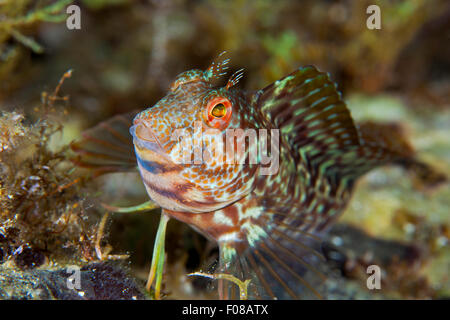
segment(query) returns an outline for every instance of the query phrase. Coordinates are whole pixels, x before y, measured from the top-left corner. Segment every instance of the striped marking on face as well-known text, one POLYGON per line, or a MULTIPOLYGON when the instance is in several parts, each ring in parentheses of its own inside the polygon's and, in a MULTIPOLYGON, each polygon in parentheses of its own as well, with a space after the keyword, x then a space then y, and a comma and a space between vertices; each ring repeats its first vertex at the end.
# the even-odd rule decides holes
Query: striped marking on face
POLYGON ((167 163, 163 163, 156 161, 149 160, 145 160, 140 157, 138 153, 136 153, 136 156, 139 166, 148 172, 152 174, 163 174, 172 172, 176 171, 180 171, 178 166, 171 166, 171 165, 167 163))
POLYGON ((223 201, 218 201, 213 196, 210 191, 199 186, 196 183, 186 179, 181 173, 184 169, 184 165, 179 165, 172 162, 163 155, 153 151, 135 146, 136 153, 138 161, 138 167, 143 181, 147 191, 152 200, 163 208, 175 211, 201 213, 208 212, 220 209, 228 205, 236 199, 232 199, 223 201))
POLYGON ((186 195, 192 188, 192 185, 180 178, 179 173, 181 169, 178 165, 172 163, 159 154, 139 147, 135 146, 136 155, 138 160, 138 167, 144 184, 151 199, 163 207, 172 210, 184 210, 189 207, 186 195))

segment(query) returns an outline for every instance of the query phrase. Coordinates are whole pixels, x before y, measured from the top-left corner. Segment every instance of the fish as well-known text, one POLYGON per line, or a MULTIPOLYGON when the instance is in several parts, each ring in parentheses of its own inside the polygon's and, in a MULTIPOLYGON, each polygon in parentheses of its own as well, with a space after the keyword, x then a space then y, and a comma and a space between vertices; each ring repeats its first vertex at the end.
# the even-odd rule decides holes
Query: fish
MULTIPOLYGON (((150 208, 161 207, 161 218, 154 249, 147 289, 155 282, 156 298, 160 297, 161 282, 164 259, 165 230, 169 220, 176 219, 189 225, 195 230, 218 244, 219 254, 218 274, 230 275, 241 281, 249 280, 246 297, 253 299, 278 299, 327 298, 324 285, 330 275, 322 249, 323 236, 340 216, 349 202, 357 180, 372 169, 386 165, 399 165, 416 172, 431 184, 437 184, 445 178, 429 166, 419 161, 413 148, 398 125, 371 122, 355 123, 336 85, 327 73, 319 71, 315 66, 303 66, 262 89, 254 91, 241 90, 238 85, 244 70, 239 70, 226 79, 229 60, 220 55, 206 70, 194 69, 179 74, 171 84, 166 95, 151 107, 112 118, 85 132, 81 140, 71 145, 77 156, 74 161, 78 165, 94 169, 94 176, 120 171, 138 170, 151 201, 150 208), (219 144, 213 144, 211 137, 219 138, 219 144), (254 133, 259 134, 258 139, 252 139, 254 133), (266 159, 274 160, 268 166, 266 159)), ((217 285, 220 299, 239 298, 239 288, 233 283, 222 278, 217 285)))

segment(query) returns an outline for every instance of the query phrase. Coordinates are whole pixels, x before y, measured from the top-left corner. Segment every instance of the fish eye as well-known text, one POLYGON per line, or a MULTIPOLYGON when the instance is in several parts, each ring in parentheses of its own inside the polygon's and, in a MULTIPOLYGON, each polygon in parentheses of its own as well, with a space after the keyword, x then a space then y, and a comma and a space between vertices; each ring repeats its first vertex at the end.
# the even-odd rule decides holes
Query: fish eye
POLYGON ((217 118, 221 118, 225 116, 227 111, 225 105, 222 103, 217 103, 213 108, 211 112, 212 115, 217 118))
POLYGON ((232 109, 232 104, 230 100, 224 97, 217 97, 209 101, 206 108, 204 116, 205 121, 210 127, 222 129, 228 126, 229 120, 231 119, 232 109))

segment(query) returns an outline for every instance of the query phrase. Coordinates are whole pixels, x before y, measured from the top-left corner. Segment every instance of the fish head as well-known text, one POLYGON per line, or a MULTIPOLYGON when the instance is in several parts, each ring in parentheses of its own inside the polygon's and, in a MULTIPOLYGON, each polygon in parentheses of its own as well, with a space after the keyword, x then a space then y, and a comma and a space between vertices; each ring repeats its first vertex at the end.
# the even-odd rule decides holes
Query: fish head
MULTIPOLYGON (((153 106, 137 114, 130 131, 133 136, 133 141, 141 175, 150 197, 163 208, 174 211, 195 213, 216 211, 240 199, 252 191, 257 165, 239 162, 235 153, 241 140, 237 136, 228 141, 227 134, 234 129, 243 129, 254 128, 254 125, 245 114, 248 104, 247 98, 244 92, 234 87, 242 73, 234 74, 223 88, 215 86, 214 81, 221 76, 224 68, 223 64, 215 63, 205 71, 193 70, 184 72, 177 76, 166 95, 153 106)), ((238 155, 245 158, 245 151, 238 155)))

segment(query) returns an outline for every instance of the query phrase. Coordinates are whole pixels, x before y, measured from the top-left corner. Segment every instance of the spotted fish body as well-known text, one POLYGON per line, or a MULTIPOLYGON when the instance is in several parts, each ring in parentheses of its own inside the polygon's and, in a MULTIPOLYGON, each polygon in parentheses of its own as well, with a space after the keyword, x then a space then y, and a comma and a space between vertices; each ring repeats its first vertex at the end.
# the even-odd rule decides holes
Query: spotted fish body
MULTIPOLYGON (((324 282, 323 258, 320 252, 320 237, 336 219, 348 203, 354 183, 358 177, 375 167, 390 163, 408 164, 415 163, 412 150, 397 130, 389 131, 393 134, 387 138, 379 133, 387 128, 371 123, 355 125, 345 104, 328 75, 311 66, 301 68, 261 90, 249 93, 235 87, 242 73, 234 74, 223 88, 214 84, 221 79, 227 60, 215 62, 207 71, 193 70, 180 74, 171 85, 168 94, 153 106, 137 114, 134 118, 131 130, 138 167, 150 198, 160 206, 165 214, 188 224, 196 230, 219 244, 220 254, 219 272, 232 274, 240 280, 250 279, 249 296, 253 298, 271 298, 280 299, 325 296, 319 292, 320 283, 324 282), (228 129, 279 129, 279 141, 276 152, 279 157, 279 169, 273 174, 261 175, 262 164, 247 163, 180 163, 181 142, 171 137, 176 129, 192 129, 197 125, 204 131, 214 129, 224 140, 228 129), (213 116, 218 104, 219 117, 213 116)), ((219 286, 221 298, 236 297, 237 291, 233 284, 222 282, 219 286)), ((122 162, 119 156, 111 166, 122 162)), ((248 157, 248 150, 240 156, 248 157)))

